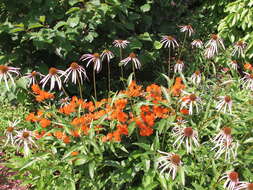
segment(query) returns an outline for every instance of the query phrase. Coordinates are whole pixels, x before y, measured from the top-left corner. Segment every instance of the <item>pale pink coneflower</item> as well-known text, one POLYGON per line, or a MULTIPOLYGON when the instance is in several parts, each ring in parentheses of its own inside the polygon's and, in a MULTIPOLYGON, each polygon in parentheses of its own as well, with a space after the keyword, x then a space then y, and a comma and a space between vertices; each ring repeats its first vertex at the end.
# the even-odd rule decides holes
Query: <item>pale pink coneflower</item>
POLYGON ((184 67, 184 62, 181 60, 177 60, 175 65, 174 66, 174 71, 175 73, 180 72, 182 72, 184 67))
POLYGON ((201 40, 197 39, 196 39, 191 42, 192 49, 194 47, 198 48, 202 48, 203 46, 203 42, 201 40))
POLYGON ((17 131, 17 135, 15 137, 15 144, 20 147, 23 146, 24 150, 24 155, 25 157, 29 156, 30 152, 30 147, 34 146, 37 147, 33 139, 34 136, 31 131, 29 131, 26 129, 25 129, 21 131, 17 131))
POLYGON ((104 50, 101 54, 101 58, 103 62, 104 59, 107 59, 107 62, 111 62, 109 61, 114 58, 114 54, 109 50, 108 49, 104 50))
POLYGON ((127 46, 130 42, 127 40, 114 40, 113 43, 114 46, 122 49, 126 48, 127 46))
POLYGON ((231 132, 232 134, 232 128, 228 127, 223 127, 225 128, 222 128, 219 132, 212 140, 212 142, 217 143, 215 144, 223 143, 225 140, 225 142, 227 141, 231 141, 232 139, 231 132))
POLYGON ((229 63, 230 65, 233 70, 237 70, 238 68, 238 64, 236 60, 233 60, 229 63))
POLYGON ((234 48, 232 52, 232 56, 236 56, 237 55, 239 57, 243 55, 244 53, 244 49, 246 48, 247 44, 247 43, 243 41, 239 41, 234 44, 234 48))
POLYGON ((181 25, 180 27, 179 25, 180 31, 181 32, 186 33, 187 34, 188 32, 189 38, 194 32, 194 31, 191 25, 181 25))
POLYGON ((239 182, 239 174, 237 172, 233 171, 229 172, 226 172, 225 175, 224 173, 220 180, 226 179, 225 183, 224 183, 223 187, 229 190, 235 190, 235 189, 237 186, 239 182))
POLYGON ((71 98, 67 97, 63 98, 62 97, 59 101, 60 105, 61 108, 65 106, 70 104, 70 102, 71 98))
POLYGON ((0 83, 3 79, 4 80, 6 88, 8 89, 6 90, 10 90, 8 83, 8 79, 10 79, 10 80, 13 85, 14 87, 15 85, 15 83, 13 78, 11 74, 12 73, 16 74, 17 75, 21 74, 19 72, 20 68, 17 68, 4 65, 0 65, 0 83))
POLYGON ((241 181, 239 181, 238 186, 234 189, 237 190, 253 190, 253 183, 249 182, 241 181))
POLYGON ((126 66, 131 60, 134 64, 134 66, 136 69, 140 69, 141 68, 141 64, 138 58, 137 59, 137 55, 134 53, 130 53, 128 57, 122 60, 121 62, 125 64, 123 65, 126 66))
POLYGON ((16 133, 16 129, 15 131, 16 126, 20 123, 20 120, 16 120, 12 122, 9 121, 8 124, 8 126, 5 131, 4 133, 6 136, 7 137, 6 142, 4 146, 5 146, 10 142, 13 146, 14 144, 14 133, 16 133))
POLYGON ((190 79, 191 79, 192 83, 195 85, 199 85, 201 81, 201 72, 199 71, 197 71, 193 73, 190 79))
POLYGON ((39 82, 42 83, 42 88, 44 88, 46 84, 47 84, 49 80, 51 80, 50 83, 50 91, 55 88, 55 84, 57 83, 59 90, 60 88, 61 90, 62 86, 61 76, 65 74, 65 72, 61 70, 57 69, 53 67, 52 67, 49 69, 49 73, 39 82))
POLYGON ((97 72, 98 74, 102 69, 102 65, 99 53, 96 53, 92 54, 85 54, 81 56, 80 60, 83 61, 88 60, 88 61, 86 66, 87 68, 92 61, 94 65, 93 66, 93 70, 97 72))
POLYGON ((200 97, 194 94, 195 93, 190 93, 183 91, 182 92, 187 96, 182 97, 180 101, 181 103, 181 109, 185 107, 186 108, 189 110, 189 114, 192 115, 193 113, 193 108, 195 107, 197 113, 199 112, 199 108, 198 107, 200 103, 200 106, 202 102, 200 97))
POLYGON ((182 166, 182 162, 180 156, 177 154, 173 153, 169 153, 161 151, 158 150, 158 152, 165 156, 162 156, 157 159, 157 164, 160 166, 157 168, 162 169, 160 172, 161 174, 166 171, 169 170, 169 175, 171 175, 173 180, 175 179, 178 169, 182 166))
POLYGON ((37 77, 41 78, 46 76, 42 74, 41 73, 36 71, 32 71, 31 73, 27 73, 25 76, 26 79, 27 77, 28 81, 29 79, 28 86, 34 85, 32 84, 37 84, 36 76, 37 77))
POLYGON ((218 54, 219 47, 221 49, 225 49, 225 47, 223 43, 223 41, 218 35, 214 34, 213 35, 212 33, 211 38, 205 45, 205 47, 206 49, 204 54, 207 59, 208 57, 208 59, 213 57, 213 56, 218 54))
POLYGON ((251 74, 244 72, 245 76, 241 79, 242 83, 242 86, 246 89, 253 90, 253 74, 251 74))
POLYGON ((83 79, 88 79, 85 69, 82 66, 75 62, 72 62, 70 66, 65 72, 63 75, 65 76, 65 78, 64 82, 68 81, 71 74, 72 77, 71 78, 72 83, 77 84, 75 83, 79 80, 82 85, 83 83, 83 79))
POLYGON ((239 146, 239 143, 237 142, 233 142, 233 139, 231 138, 226 140, 225 139, 221 142, 215 142, 215 146, 210 150, 215 150, 216 148, 216 152, 214 157, 216 158, 214 159, 219 159, 224 153, 225 155, 225 161, 230 160, 232 159, 230 158, 236 159, 237 155, 237 150, 239 146))
POLYGON ((220 111, 223 109, 223 113, 226 113, 227 109, 229 110, 230 114, 232 114, 232 100, 230 96, 220 96, 219 99, 220 99, 217 104, 216 108, 219 112, 220 111))
POLYGON ((186 149, 187 153, 192 153, 193 145, 194 144, 195 146, 199 146, 198 139, 198 132, 191 127, 174 127, 173 130, 173 136, 177 137, 174 143, 173 142, 173 146, 176 146, 177 143, 177 150, 184 142, 186 149))
POLYGON ((170 48, 171 46, 174 50, 174 48, 179 46, 175 38, 171 36, 169 36, 165 35, 167 36, 162 36, 162 40, 159 42, 166 48, 170 48))

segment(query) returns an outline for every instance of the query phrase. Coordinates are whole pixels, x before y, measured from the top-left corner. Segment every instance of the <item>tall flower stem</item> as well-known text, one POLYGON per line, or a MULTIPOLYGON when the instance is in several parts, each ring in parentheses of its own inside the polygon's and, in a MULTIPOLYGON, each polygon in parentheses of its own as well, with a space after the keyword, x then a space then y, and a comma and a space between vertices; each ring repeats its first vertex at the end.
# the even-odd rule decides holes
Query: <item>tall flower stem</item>
POLYGON ((69 96, 64 87, 62 85, 62 89, 64 93, 66 96, 67 98, 69 96))
MULTIPOLYGON (((119 66, 121 67, 121 75, 122 81, 124 79, 123 66, 119 66)), ((123 58, 122 57, 122 48, 120 48, 120 62, 123 58)))
POLYGON ((168 77, 170 77, 170 67, 171 65, 170 58, 171 54, 170 56, 171 52, 169 47, 169 53, 168 66, 168 77))
POLYGON ((108 60, 107 64, 108 63, 107 67, 108 65, 108 92, 112 91, 110 89, 110 62, 108 60))
POLYGON ((181 57, 181 56, 184 46, 187 34, 185 31, 185 33, 183 43, 180 51, 178 59, 182 58, 181 57))
POLYGON ((79 88, 80 98, 83 99, 82 93, 82 89, 81 84, 79 77, 77 77, 78 84, 79 88))
POLYGON ((95 69, 93 69, 93 81, 94 91, 95 99, 97 100, 96 86, 95 72, 95 69))
POLYGON ((135 68, 134 63, 132 60, 132 64, 133 76, 134 80, 136 80, 135 68))

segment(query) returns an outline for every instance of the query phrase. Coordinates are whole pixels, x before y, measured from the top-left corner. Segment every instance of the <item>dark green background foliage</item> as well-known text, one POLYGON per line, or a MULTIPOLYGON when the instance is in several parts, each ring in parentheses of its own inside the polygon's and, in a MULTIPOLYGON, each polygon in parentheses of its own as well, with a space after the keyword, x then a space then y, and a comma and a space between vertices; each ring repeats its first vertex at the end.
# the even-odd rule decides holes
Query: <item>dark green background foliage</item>
MULTIPOLYGON (((165 52, 157 51, 161 48, 158 42, 162 34, 169 34, 181 38, 178 31, 178 25, 187 24, 192 24, 197 30, 196 38, 206 38, 208 33, 216 32, 216 28, 219 21, 224 16, 223 9, 229 1, 225 1, 210 3, 209 1, 193 0, 183 1, 177 0, 173 1, 167 0, 127 0, 123 1, 115 0, 93 0, 87 1, 83 0, 57 0, 53 1, 49 0, 32 0, 16 1, 2 0, 0 4, 0 64, 11 62, 20 67, 25 68, 39 68, 40 71, 47 72, 48 67, 55 66, 59 68, 65 69, 70 62, 78 60, 83 53, 94 52, 100 52, 105 48, 109 48, 113 40, 121 38, 130 40, 131 44, 128 51, 134 51, 140 54, 143 65, 143 71, 140 79, 147 79, 147 74, 152 81, 155 78, 150 78, 151 72, 147 71, 162 71, 162 58, 165 52)), ((114 77, 119 71, 117 67, 119 60, 115 59, 113 66, 114 77)), ((114 53, 118 53, 114 48, 114 53)), ((126 57, 128 52, 124 52, 126 57)), ((102 78, 103 74, 101 74, 100 79, 102 78)), ((156 73, 152 72, 152 76, 156 73)))

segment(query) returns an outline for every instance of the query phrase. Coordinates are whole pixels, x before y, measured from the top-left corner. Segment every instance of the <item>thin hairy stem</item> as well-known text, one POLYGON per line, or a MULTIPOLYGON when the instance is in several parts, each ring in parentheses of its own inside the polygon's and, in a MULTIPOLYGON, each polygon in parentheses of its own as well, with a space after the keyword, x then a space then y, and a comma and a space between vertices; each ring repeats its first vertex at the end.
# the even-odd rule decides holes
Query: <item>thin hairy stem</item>
POLYGON ((93 69, 93 80, 94 94, 95 98, 97 101, 97 97, 96 86, 96 82, 95 73, 95 69, 93 69))
POLYGON ((80 98, 83 99, 82 93, 82 89, 80 80, 78 76, 77 75, 77 79, 79 88, 80 98))

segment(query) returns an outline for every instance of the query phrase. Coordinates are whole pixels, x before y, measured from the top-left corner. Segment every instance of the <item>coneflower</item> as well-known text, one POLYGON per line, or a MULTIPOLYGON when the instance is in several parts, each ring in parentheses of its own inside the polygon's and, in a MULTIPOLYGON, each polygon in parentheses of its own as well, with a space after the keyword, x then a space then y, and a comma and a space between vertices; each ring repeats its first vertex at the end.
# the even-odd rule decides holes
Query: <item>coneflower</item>
POLYGON ((182 72, 184 67, 184 62, 181 60, 177 60, 175 66, 174 67, 174 71, 175 73, 180 72, 182 72))
POLYGON ((98 74, 101 71, 102 67, 100 56, 100 54, 99 53, 95 53, 93 54, 85 54, 81 56, 80 60, 84 61, 86 60, 88 61, 86 67, 88 67, 90 63, 93 63, 93 81, 94 91, 95 99, 97 99, 96 86, 95 70, 98 74))
MULTIPOLYGON (((123 54, 122 50, 127 47, 127 46, 130 42, 127 40, 114 40, 113 45, 118 48, 119 48, 120 60, 120 62, 123 58, 123 54)), ((124 78, 124 73, 123 68, 124 67, 120 66, 121 72, 121 77, 123 81, 124 78)))
POLYGON ((253 190, 253 183, 252 182, 248 182, 240 181, 239 180, 238 185, 235 189, 236 190, 253 190))
POLYGON ((205 45, 205 49, 206 47, 205 54, 204 52, 205 57, 209 59, 213 57, 213 56, 218 54, 218 50, 221 49, 225 49, 225 47, 223 43, 223 41, 219 36, 215 34, 211 34, 211 37, 209 41, 208 40, 206 44, 205 45))
POLYGON ((241 40, 239 41, 234 44, 234 48, 232 52, 232 56, 236 56, 237 55, 239 57, 243 55, 244 54, 244 50, 247 46, 247 43, 241 40))
POLYGON ((200 97, 199 97, 193 93, 189 93, 184 91, 181 92, 187 96, 183 96, 180 101, 181 103, 181 109, 184 108, 190 109, 189 110, 189 114, 192 115, 193 113, 193 108, 195 107, 197 114, 199 111, 199 107, 198 109, 200 103, 202 102, 200 97))
POLYGON ((162 40, 160 42, 165 48, 169 48, 169 52, 168 65, 168 76, 170 75, 170 71, 171 55, 171 46, 172 48, 173 49, 179 46, 175 38, 171 36, 162 36, 162 40))
POLYGON ((5 146, 10 142, 13 146, 14 144, 14 137, 15 133, 17 133, 16 129, 15 129, 18 124, 19 124, 20 120, 15 120, 14 122, 10 122, 10 120, 8 123, 8 127, 6 129, 4 133, 6 136, 7 137, 6 142, 4 146, 5 146))
POLYGON ((17 68, 4 65, 0 65, 0 81, 1 83, 3 79, 4 80, 6 88, 8 89, 6 90, 10 90, 8 83, 8 79, 10 79, 10 80, 14 87, 15 85, 15 83, 13 78, 11 74, 13 73, 17 75, 21 74, 19 72, 20 68, 17 68))
POLYGON ((173 136, 177 137, 176 138, 175 143, 174 141, 173 146, 177 146, 177 150, 184 142, 186 149, 187 153, 192 153, 193 145, 198 146, 199 146, 198 139, 198 132, 191 127, 174 127, 173 130, 173 136))
POLYGON ((201 40, 197 39, 196 39, 191 42, 192 49, 194 47, 198 48, 202 48, 203 46, 203 42, 201 40))
POLYGON ((30 152, 30 147, 34 146, 37 147, 37 146, 34 141, 34 139, 33 141, 34 136, 32 132, 27 130, 28 129, 23 129, 25 130, 17 131, 17 135, 15 137, 15 144, 20 147, 23 146, 24 150, 24 155, 25 157, 29 156, 30 152))
POLYGON ((40 77, 38 78, 46 77, 44 75, 39 72, 35 71, 30 72, 32 73, 28 73, 24 76, 29 80, 28 86, 30 86, 34 84, 37 84, 37 79, 35 78, 40 77))
POLYGON ((50 91, 55 88, 55 84, 57 83, 59 89, 62 89, 62 85, 61 76, 65 74, 65 72, 61 70, 57 69, 53 67, 52 66, 49 70, 49 73, 39 82, 42 83, 42 87, 43 89, 50 79, 50 91))
POLYGON ((64 82, 67 82, 69 79, 71 74, 71 79, 72 83, 76 84, 76 82, 78 82, 80 95, 81 99, 82 97, 82 89, 81 84, 83 84, 83 80, 88 79, 85 69, 82 66, 75 62, 72 62, 69 68, 65 71, 64 76, 65 74, 65 78, 64 82))
POLYGON ((226 113, 227 109, 229 110, 230 114, 232 114, 232 100, 230 96, 220 96, 219 99, 220 99, 217 104, 216 107, 217 110, 220 111, 223 109, 223 113, 226 113))
POLYGON ((177 154, 173 153, 169 153, 161 151, 158 150, 158 152, 164 156, 159 157, 157 161, 158 167, 159 169, 163 169, 160 172, 161 174, 168 170, 169 170, 169 175, 171 175, 173 180, 175 179, 176 175, 178 170, 182 165, 181 157, 177 154))
POLYGON ((192 83, 197 86, 198 85, 200 84, 201 80, 201 72, 199 71, 197 71, 193 73, 190 79, 191 79, 192 83))
POLYGON ((138 59, 136 54, 132 52, 132 53, 129 54, 129 56, 121 61, 124 65, 124 66, 128 64, 131 60, 132 64, 132 67, 134 75, 135 79, 136 78, 135 73, 135 69, 139 69, 138 70, 141 68, 141 64, 139 60, 140 59, 138 59))
POLYGON ((235 189, 237 186, 239 182, 239 174, 237 172, 233 171, 229 172, 226 172, 225 175, 224 173, 221 179, 220 180, 226 179, 226 180, 223 187, 229 190, 235 190, 235 189))

